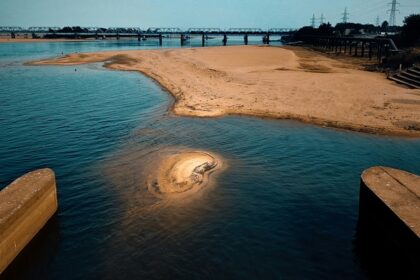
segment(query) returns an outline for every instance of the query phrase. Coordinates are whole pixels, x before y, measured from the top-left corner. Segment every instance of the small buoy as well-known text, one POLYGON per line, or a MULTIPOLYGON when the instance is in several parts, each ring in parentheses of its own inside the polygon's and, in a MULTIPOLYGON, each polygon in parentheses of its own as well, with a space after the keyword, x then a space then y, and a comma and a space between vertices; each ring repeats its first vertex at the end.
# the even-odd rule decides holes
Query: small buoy
POLYGON ((77 71, 76 67, 74 70, 75 71, 77 71))

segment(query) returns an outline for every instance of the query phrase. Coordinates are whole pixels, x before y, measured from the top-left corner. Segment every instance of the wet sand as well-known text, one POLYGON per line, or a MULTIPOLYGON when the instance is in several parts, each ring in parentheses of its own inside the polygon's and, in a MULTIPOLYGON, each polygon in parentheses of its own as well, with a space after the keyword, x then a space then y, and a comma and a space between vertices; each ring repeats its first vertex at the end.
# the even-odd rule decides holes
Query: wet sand
POLYGON ((329 58, 319 53, 297 47, 233 46, 202 48, 125 51, 116 51, 76 54, 30 63, 34 65, 74 65, 98 62, 104 62, 106 67, 117 70, 139 71, 157 81, 173 95, 176 100, 172 109, 175 114, 186 116, 213 117, 234 114, 285 119, 293 119, 320 125, 371 133, 411 136, 420 137, 420 90, 407 89, 386 79, 384 74, 364 71, 357 65, 329 58))
POLYGON ((157 169, 149 175, 147 182, 148 190, 157 197, 175 197, 181 195, 194 193, 206 186, 209 180, 209 175, 213 172, 220 169, 222 162, 219 158, 206 152, 200 151, 181 151, 165 157, 160 161, 157 169))

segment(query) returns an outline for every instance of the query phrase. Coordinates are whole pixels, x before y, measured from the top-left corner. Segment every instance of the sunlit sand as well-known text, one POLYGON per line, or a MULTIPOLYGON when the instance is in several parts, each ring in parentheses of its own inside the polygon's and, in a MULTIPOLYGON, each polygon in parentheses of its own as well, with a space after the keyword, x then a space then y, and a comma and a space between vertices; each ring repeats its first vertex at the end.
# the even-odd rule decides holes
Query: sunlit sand
POLYGON ((291 48, 248 46, 234 46, 232 47, 220 47, 160 50, 118 51, 76 54, 33 63, 37 65, 49 64, 64 65, 73 65, 97 62, 104 62, 106 67, 118 70, 139 71, 156 80, 177 99, 172 109, 175 114, 187 116, 210 117, 234 114, 298 120, 320 125, 372 133, 420 136, 420 90, 412 90, 404 88, 386 79, 385 74, 365 71, 353 64, 329 58, 318 53, 297 47, 291 48))
POLYGON ((217 157, 205 152, 197 151, 185 151, 166 156, 159 164, 159 168, 150 174, 147 184, 149 191, 159 197, 163 197, 172 196, 185 193, 193 193, 198 191, 207 185, 210 174, 220 168, 223 162, 217 157))

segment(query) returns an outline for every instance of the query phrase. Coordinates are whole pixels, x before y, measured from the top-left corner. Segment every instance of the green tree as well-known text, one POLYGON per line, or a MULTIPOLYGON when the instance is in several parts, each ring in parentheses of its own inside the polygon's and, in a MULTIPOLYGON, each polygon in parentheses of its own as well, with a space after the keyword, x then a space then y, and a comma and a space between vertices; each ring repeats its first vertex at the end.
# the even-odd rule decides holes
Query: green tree
POLYGON ((387 32, 388 31, 389 23, 386 21, 384 21, 381 26, 381 31, 383 32, 387 32))
POLYGON ((416 44, 420 39, 420 14, 414 14, 405 18, 404 23, 404 25, 402 29, 401 36, 402 40, 405 45, 410 46, 416 44))

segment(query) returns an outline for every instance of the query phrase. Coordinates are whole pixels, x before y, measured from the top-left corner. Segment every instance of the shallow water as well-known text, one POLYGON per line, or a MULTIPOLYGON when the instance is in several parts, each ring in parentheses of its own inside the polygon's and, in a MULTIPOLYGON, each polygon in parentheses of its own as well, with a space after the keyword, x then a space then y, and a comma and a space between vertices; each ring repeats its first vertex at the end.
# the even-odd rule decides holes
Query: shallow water
MULTIPOLYGON (((176 117, 166 111, 172 101, 169 95, 151 80, 137 73, 105 70, 98 64, 73 67, 45 67, 23 66, 23 61, 65 53, 111 49, 156 48, 156 42, 108 42, 72 43, 0 44, 0 186, 4 187, 15 178, 35 168, 50 167, 56 171, 59 203, 59 212, 2 277, 22 279, 130 279, 134 278, 171 279, 369 279, 370 269, 356 252, 354 243, 358 213, 359 175, 365 168, 375 165, 387 165, 420 174, 420 140, 370 135, 313 126, 291 121, 268 120, 246 117, 231 117, 208 119, 176 117), (172 202, 159 200, 145 190, 142 172, 148 164, 147 155, 171 146, 211 151, 223 156, 229 168, 217 176, 216 184, 183 201, 172 202)), ((166 46, 176 46, 177 42, 168 40, 166 46)))

